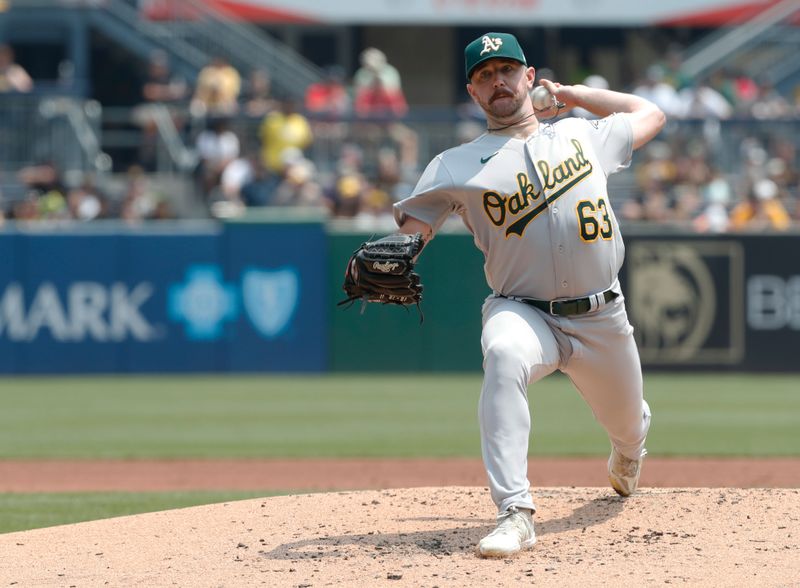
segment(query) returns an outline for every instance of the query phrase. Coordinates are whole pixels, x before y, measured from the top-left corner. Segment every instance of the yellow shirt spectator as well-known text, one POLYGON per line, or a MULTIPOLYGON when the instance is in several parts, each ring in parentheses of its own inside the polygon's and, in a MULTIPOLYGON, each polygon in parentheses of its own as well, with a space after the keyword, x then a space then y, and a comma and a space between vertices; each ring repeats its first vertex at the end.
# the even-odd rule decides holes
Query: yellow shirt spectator
POLYGON ((200 71, 191 105, 194 113, 198 115, 210 114, 215 115, 229 115, 238 111, 238 99, 241 89, 241 77, 237 70, 221 58, 215 58, 211 63, 200 71))
POLYGON ((259 136, 261 140, 261 155, 265 167, 272 172, 278 174, 282 173, 285 167, 284 154, 287 150, 297 150, 302 151, 309 147, 312 142, 313 137, 310 125, 307 119, 301 114, 294 112, 291 105, 284 105, 282 111, 276 111, 269 114, 263 119, 259 131, 259 136))
POLYGON ((764 179, 756 182, 751 196, 745 201, 737 205, 732 211, 730 216, 731 228, 735 230, 744 229, 763 229, 784 230, 788 229, 791 223, 790 216, 781 202, 778 198, 778 186, 770 180, 764 179))

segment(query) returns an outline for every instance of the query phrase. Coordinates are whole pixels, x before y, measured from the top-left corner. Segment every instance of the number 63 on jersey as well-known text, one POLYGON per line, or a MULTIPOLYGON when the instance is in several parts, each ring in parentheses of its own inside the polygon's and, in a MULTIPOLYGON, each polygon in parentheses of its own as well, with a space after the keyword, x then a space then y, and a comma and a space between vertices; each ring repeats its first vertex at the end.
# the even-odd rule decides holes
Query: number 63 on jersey
POLYGON ((576 211, 579 223, 579 230, 581 239, 585 242, 591 242, 596 241, 599 237, 605 240, 609 240, 613 238, 613 228, 611 220, 605 200, 602 198, 597 200, 596 204, 589 200, 584 200, 577 202, 576 211))

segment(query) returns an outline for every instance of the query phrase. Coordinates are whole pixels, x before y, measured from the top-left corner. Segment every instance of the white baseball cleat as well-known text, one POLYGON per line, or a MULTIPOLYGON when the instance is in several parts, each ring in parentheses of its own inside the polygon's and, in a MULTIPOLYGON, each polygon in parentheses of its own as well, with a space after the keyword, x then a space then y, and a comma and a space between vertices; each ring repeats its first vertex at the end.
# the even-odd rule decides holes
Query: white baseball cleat
POLYGON ((478 543, 478 554, 482 557, 507 557, 515 554, 522 550, 532 547, 536 542, 534 526, 530 510, 511 507, 508 510, 498 515, 496 528, 478 543))
POLYGON ((646 451, 643 451, 642 456, 637 460, 633 460, 626 457, 620 453, 612 446, 612 450, 608 463, 608 474, 610 483, 613 489, 621 496, 625 497, 629 496, 637 490, 642 464, 646 451))

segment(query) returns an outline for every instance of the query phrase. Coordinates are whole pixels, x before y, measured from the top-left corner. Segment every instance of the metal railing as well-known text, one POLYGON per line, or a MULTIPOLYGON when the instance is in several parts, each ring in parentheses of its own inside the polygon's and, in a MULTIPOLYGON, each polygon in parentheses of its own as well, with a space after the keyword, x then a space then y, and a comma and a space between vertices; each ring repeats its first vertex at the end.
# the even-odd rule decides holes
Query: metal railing
POLYGON ((52 146, 51 151, 62 156, 62 168, 66 170, 83 170, 102 173, 111 170, 111 158, 102 151, 99 135, 102 108, 98 102, 93 100, 83 101, 69 97, 44 98, 39 104, 39 111, 44 121, 51 121, 57 124, 59 120, 65 121, 68 134, 62 138, 66 141, 56 141, 52 146), (79 149, 75 150, 67 148, 69 137, 73 138, 79 149))
POLYGON ((190 79, 194 79, 200 69, 208 63, 209 55, 180 36, 174 34, 170 26, 143 18, 138 9, 132 6, 124 0, 104 0, 103 4, 95 10, 89 10, 88 13, 95 24, 110 32, 115 33, 115 37, 125 41, 127 45, 145 60, 155 48, 167 51, 172 57, 172 68, 190 79))
POLYGON ((96 101, 85 101, 65 96, 40 97, 15 94, 0 94, 0 161, 5 169, 12 170, 29 165, 50 161, 66 172, 83 172, 104 173, 111 169, 111 158, 103 151, 100 141, 100 120, 102 109, 96 101))
POLYGON ((198 0, 183 0, 202 16, 188 30, 208 54, 220 53, 228 57, 242 72, 246 72, 266 68, 272 73, 275 94, 301 100, 306 87, 322 79, 323 73, 320 68, 284 44, 274 39, 253 24, 232 17, 214 4, 198 0))
POLYGON ((173 117, 169 109, 164 104, 152 104, 151 111, 159 136, 161 143, 164 147, 169 157, 170 164, 177 170, 184 171, 193 169, 198 164, 198 158, 196 152, 185 144, 177 128, 173 117))
POLYGON ((150 21, 124 0, 106 0, 97 18, 114 18, 113 24, 109 21, 105 25, 119 26, 125 24, 133 28, 143 38, 179 57, 195 69, 191 78, 216 55, 224 57, 245 76, 252 71, 265 68, 271 72, 273 80, 273 90, 276 95, 301 99, 306 87, 322 79, 322 70, 317 66, 252 24, 231 18, 229 14, 211 4, 198 0, 184 0, 174 4, 177 18, 172 20, 150 21))
POLYGON ((82 12, 91 23, 145 61, 156 48, 166 51, 171 57, 171 68, 192 82, 200 71, 215 56, 223 56, 246 77, 253 70, 268 69, 273 77, 273 92, 280 97, 301 99, 307 86, 322 79, 322 70, 304 57, 253 24, 236 19, 215 5, 201 0, 182 0, 171 3, 179 19, 149 20, 139 9, 135 2, 128 0, 77 1, 50 0, 27 0, 11 5, 12 10, 20 9, 38 11, 71 9, 82 12))
POLYGON ((800 11, 800 0, 783 0, 756 15, 752 20, 735 27, 722 27, 710 34, 702 41, 693 46, 686 54, 680 71, 689 78, 695 78, 719 68, 735 56, 745 50, 755 47, 758 43, 771 34, 775 26, 786 21, 800 11))

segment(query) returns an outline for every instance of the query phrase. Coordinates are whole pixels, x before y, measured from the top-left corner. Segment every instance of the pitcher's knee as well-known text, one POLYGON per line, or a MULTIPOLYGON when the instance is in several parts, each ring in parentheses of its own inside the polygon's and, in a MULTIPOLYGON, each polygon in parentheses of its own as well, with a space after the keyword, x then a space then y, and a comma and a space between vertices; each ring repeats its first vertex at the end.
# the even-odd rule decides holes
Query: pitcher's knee
POLYGON ((536 355, 541 356, 541 350, 537 355, 536 350, 526 350, 524 345, 509 339, 495 340, 484 349, 484 368, 486 371, 493 370, 505 374, 512 374, 522 372, 529 373, 531 362, 536 360, 536 355))

